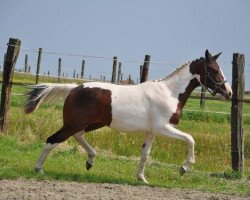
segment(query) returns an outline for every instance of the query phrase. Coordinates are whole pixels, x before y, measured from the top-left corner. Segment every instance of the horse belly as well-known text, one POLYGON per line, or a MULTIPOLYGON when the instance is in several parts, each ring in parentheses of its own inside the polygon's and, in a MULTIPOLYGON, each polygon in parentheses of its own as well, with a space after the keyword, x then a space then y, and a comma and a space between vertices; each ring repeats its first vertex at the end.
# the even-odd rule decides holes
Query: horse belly
POLYGON ((150 129, 149 112, 149 110, 147 104, 142 99, 138 98, 129 99, 129 96, 128 98, 116 99, 112 99, 112 121, 110 125, 111 128, 114 128, 121 131, 127 131, 131 132, 136 131, 146 131, 150 129))
POLYGON ((113 113, 112 116, 112 121, 110 125, 111 128, 117 129, 117 130, 126 132, 126 131, 130 132, 139 131, 146 131, 150 130, 150 127, 147 119, 144 117, 132 114, 125 113, 121 114, 117 114, 113 113))

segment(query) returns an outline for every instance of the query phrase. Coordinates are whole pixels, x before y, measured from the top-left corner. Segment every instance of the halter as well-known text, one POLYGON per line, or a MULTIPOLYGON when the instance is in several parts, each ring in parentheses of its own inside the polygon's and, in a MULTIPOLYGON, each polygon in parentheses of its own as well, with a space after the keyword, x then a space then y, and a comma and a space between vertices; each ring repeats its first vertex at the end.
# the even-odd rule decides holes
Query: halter
POLYGON ((207 69, 207 66, 206 61, 204 65, 205 71, 205 75, 204 86, 201 82, 200 84, 205 87, 208 92, 213 96, 215 96, 218 90, 218 88, 219 90, 221 86, 227 82, 228 82, 227 80, 221 81, 223 82, 218 82, 212 77, 207 69), (213 83, 215 84, 215 88, 213 90, 207 87, 206 84, 206 79, 209 78, 212 82, 213 83))

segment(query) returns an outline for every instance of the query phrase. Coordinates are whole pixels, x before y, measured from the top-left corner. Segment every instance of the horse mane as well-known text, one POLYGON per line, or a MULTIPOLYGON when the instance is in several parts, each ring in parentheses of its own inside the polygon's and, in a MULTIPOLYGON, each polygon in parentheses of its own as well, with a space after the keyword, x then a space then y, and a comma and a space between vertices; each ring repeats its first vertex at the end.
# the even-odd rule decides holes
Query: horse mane
POLYGON ((154 80, 151 81, 156 82, 157 82, 165 80, 170 78, 176 74, 182 69, 186 66, 192 62, 189 61, 185 63, 175 69, 175 71, 174 71, 168 75, 166 77, 154 80))
POLYGON ((198 62, 206 58, 202 57, 199 57, 201 58, 196 59, 191 62, 191 64, 195 62, 198 62))
POLYGON ((204 57, 201 57, 192 61, 188 61, 185 63, 184 63, 178 67, 171 73, 165 77, 160 79, 153 80, 153 82, 156 82, 169 79, 173 77, 175 75, 185 67, 188 65, 191 65, 193 63, 198 62, 204 59, 204 57))
POLYGON ((175 69, 175 71, 174 71, 165 77, 165 79, 166 79, 170 78, 176 74, 185 67, 191 63, 190 61, 189 61, 185 63, 175 69))

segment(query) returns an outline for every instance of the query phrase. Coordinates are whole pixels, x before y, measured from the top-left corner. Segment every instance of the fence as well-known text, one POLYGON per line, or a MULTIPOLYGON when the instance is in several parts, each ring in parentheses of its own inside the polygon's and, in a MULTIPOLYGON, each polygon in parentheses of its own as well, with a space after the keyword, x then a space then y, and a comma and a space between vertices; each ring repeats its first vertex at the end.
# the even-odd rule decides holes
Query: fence
MULTIPOLYGON (((242 109, 243 103, 249 103, 250 99, 244 98, 244 65, 245 67, 244 55, 240 54, 233 54, 233 72, 232 81, 233 97, 229 100, 232 101, 231 114, 231 144, 232 166, 233 170, 243 173, 244 167, 244 151, 243 144, 244 140, 242 116, 243 116, 242 109)), ((7 128, 8 116, 10 104, 9 105, 10 100, 12 83, 12 79, 14 71, 14 67, 20 50, 21 40, 10 39, 8 45, 7 53, 5 57, 3 73, 3 78, 0 113, 0 123, 2 132, 5 132, 7 128)), ((46 77, 55 78, 57 82, 61 82, 64 80, 70 80, 91 81, 91 74, 88 80, 84 79, 86 64, 85 60, 82 60, 81 65, 81 70, 77 71, 74 69, 72 78, 67 77, 69 76, 62 71, 62 60, 60 57, 58 60, 57 76, 52 76, 48 70, 48 74, 41 74, 40 70, 42 55, 44 52, 42 48, 39 48, 38 53, 36 68, 36 73, 31 73, 28 64, 28 55, 25 55, 25 63, 23 72, 17 72, 20 73, 33 75, 36 84, 39 83, 39 78, 43 76, 46 77)), ((71 56, 87 57, 99 59, 113 60, 112 64, 111 83, 121 84, 124 83, 130 84, 134 82, 129 74, 127 81, 123 81, 122 64, 116 56, 112 58, 71 54, 67 54, 71 56), (118 66, 118 74, 117 71, 117 64, 118 66)), ((149 68, 149 64, 162 64, 163 62, 154 63, 150 62, 150 55, 146 55, 143 64, 138 67, 140 74, 140 83, 147 81, 149 68)), ((203 90, 200 98, 200 93, 197 95, 193 95, 191 98, 202 99, 201 104, 204 107, 204 99, 211 100, 220 100, 220 97, 215 97, 205 96, 205 91, 203 90)), ((66 54, 46 51, 46 53, 62 56, 66 54)), ((142 63, 140 61, 130 60, 122 60, 126 62, 142 63)), ((107 81, 106 76, 101 76, 100 81, 107 81)), ((197 110, 188 110, 192 112, 197 110)), ((31 49, 28 51, 36 51, 31 49)), ((231 113, 223 113, 227 115, 231 113)))

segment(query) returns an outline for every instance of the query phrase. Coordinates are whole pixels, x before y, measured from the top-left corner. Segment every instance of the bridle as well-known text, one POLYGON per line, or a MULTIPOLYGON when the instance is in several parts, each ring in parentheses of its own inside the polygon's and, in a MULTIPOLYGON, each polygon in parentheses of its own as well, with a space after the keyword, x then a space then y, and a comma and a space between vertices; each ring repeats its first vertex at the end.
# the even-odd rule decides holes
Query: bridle
POLYGON ((217 92, 221 87, 221 86, 227 82, 229 81, 225 80, 221 82, 217 82, 214 78, 215 77, 212 77, 207 68, 207 65, 205 60, 204 64, 205 74, 204 80, 205 78, 204 82, 204 86, 201 82, 200 84, 204 87, 205 87, 208 92, 213 96, 215 96, 217 92), (209 78, 212 82, 213 83, 215 84, 215 88, 213 90, 207 87, 206 83, 206 79, 209 78))

